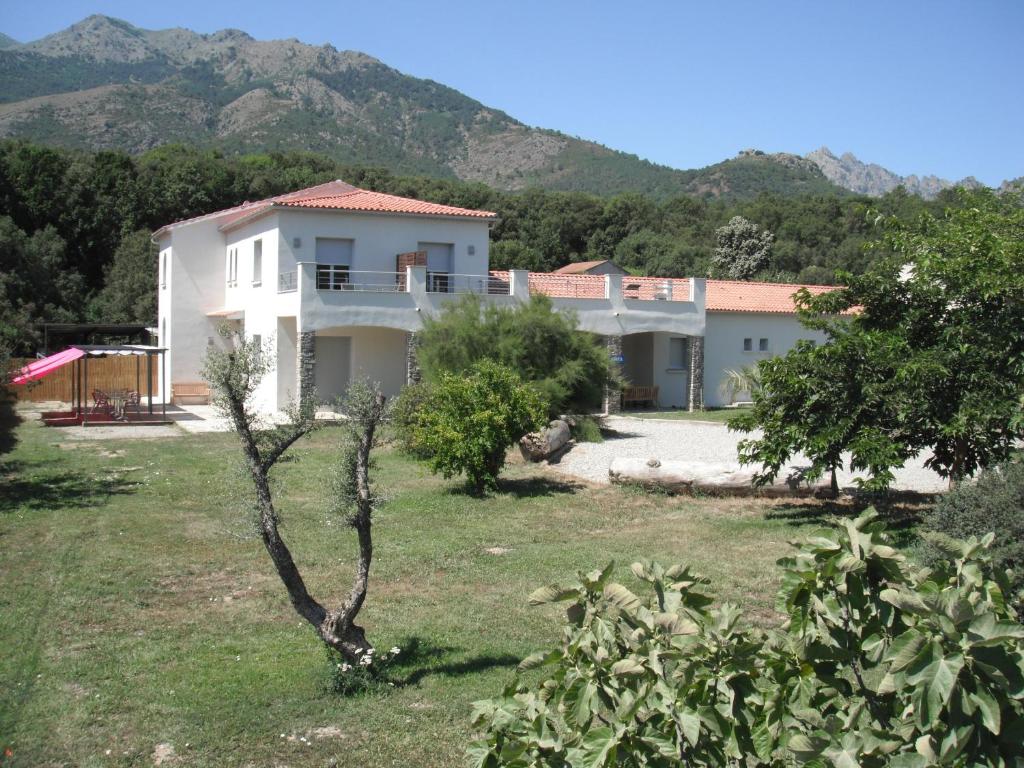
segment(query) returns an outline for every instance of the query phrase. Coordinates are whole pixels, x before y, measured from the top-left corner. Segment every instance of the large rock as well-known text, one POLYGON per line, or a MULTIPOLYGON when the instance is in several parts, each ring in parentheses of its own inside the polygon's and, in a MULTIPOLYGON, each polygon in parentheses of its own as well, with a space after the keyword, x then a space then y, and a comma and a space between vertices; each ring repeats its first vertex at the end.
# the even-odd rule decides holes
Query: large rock
POLYGON ((820 480, 812 484, 804 480, 799 469, 794 467, 782 472, 773 484, 757 487, 753 485, 754 472, 735 464, 681 461, 660 461, 656 459, 646 459, 620 457, 613 460, 609 469, 611 483, 640 485, 644 487, 685 494, 702 493, 737 496, 825 496, 831 494, 828 481, 820 480))
POLYGON ((550 422, 549 426, 541 431, 524 435, 519 442, 519 448, 525 460, 533 462, 538 462, 548 458, 563 448, 569 442, 571 435, 569 424, 565 420, 557 419, 550 422))

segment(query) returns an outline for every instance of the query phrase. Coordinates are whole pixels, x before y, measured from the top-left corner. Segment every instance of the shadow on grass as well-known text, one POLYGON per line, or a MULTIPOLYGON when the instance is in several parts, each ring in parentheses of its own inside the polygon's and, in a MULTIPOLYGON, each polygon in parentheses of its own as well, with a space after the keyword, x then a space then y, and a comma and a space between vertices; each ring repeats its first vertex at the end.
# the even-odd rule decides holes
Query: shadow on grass
POLYGON ((466 496, 477 499, 486 499, 495 495, 511 495, 518 499, 544 497, 574 493, 584 488, 583 484, 539 476, 533 476, 524 478, 499 478, 496 491, 492 493, 486 492, 480 494, 467 483, 454 485, 448 491, 451 495, 466 496))
POLYGON ((897 546, 905 547, 917 542, 916 527, 923 509, 935 502, 935 495, 908 491, 894 491, 887 493, 859 493, 832 501, 796 501, 779 504, 765 514, 768 520, 781 520, 794 527, 809 525, 824 526, 836 526, 839 520, 853 519, 866 509, 873 506, 878 512, 881 520, 885 522, 897 546))
MULTIPOLYGON (((133 494, 136 485, 120 476, 99 477, 71 470, 65 470, 58 474, 34 474, 40 466, 15 461, 0 464, 0 514, 9 514, 18 509, 42 510, 77 509, 93 507, 114 495, 133 494)), ((97 469, 98 475, 106 470, 97 469)))
POLYGON ((402 652, 393 665, 392 681, 399 687, 417 685, 423 678, 430 676, 459 677, 478 673, 495 668, 514 668, 522 659, 510 654, 483 654, 458 661, 448 660, 463 649, 450 646, 442 646, 412 635, 399 643, 402 652))

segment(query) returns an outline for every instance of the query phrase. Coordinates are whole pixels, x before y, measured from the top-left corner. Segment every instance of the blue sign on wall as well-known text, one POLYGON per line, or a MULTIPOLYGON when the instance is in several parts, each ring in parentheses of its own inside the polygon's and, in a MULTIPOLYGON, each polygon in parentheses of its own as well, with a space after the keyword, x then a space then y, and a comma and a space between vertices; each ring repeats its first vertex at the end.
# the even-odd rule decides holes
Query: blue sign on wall
POLYGON ((612 362, 619 363, 623 363, 624 361, 624 356, 622 355, 612 355, 611 358, 612 362))

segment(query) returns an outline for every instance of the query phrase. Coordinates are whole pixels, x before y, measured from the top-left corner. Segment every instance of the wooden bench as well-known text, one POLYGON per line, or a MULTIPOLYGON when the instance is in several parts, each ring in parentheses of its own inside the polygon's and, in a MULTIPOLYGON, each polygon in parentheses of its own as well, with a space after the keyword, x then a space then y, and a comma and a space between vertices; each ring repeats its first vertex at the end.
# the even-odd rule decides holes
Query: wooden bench
POLYGON ((630 405, 645 405, 656 406, 658 401, 659 386, 625 386, 622 392, 622 406, 626 407, 630 405))
POLYGON ((205 404, 209 404, 210 400, 210 390, 208 385, 204 382, 174 382, 171 386, 172 394, 171 403, 176 405, 181 404, 190 405, 205 404))

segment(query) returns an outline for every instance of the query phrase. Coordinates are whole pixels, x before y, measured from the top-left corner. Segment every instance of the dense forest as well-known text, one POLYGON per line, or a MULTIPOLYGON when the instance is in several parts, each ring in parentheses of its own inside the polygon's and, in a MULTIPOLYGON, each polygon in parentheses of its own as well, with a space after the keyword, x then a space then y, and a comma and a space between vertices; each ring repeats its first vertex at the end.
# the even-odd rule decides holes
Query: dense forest
POLYGON ((862 271, 872 255, 862 247, 871 238, 875 212, 907 219, 957 203, 953 192, 944 192, 936 201, 924 201, 899 189, 881 198, 834 195, 787 197, 767 193, 746 201, 718 201, 682 196, 659 200, 631 192, 605 198, 578 192, 543 191, 499 192, 482 184, 422 177, 401 177, 379 168, 345 166, 328 158, 307 153, 279 153, 229 156, 179 145, 165 146, 136 157, 113 151, 87 152, 47 147, 20 141, 0 142, 0 340, 19 353, 31 353, 38 342, 38 322, 51 321, 155 322, 156 253, 148 235, 163 224, 338 178, 368 189, 497 212, 500 218, 492 233, 491 268, 521 267, 544 272, 574 261, 610 258, 633 273, 664 276, 711 275, 716 230, 740 215, 775 236, 769 260, 753 279, 818 283, 833 283, 837 270, 862 271))

